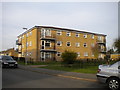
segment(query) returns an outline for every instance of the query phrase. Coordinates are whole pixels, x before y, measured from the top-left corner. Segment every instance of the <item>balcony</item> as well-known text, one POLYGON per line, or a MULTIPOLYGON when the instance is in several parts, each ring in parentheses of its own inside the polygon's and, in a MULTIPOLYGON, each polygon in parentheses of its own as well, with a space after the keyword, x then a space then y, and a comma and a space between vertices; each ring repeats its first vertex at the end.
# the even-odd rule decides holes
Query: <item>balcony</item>
POLYGON ((23 51, 18 51, 19 54, 23 53, 21 52, 23 51))
POLYGON ((100 49, 101 54, 102 53, 106 53, 106 50, 104 49, 100 49))
POLYGON ((54 49, 41 49, 40 52, 58 52, 54 49))
POLYGON ((23 43, 18 40, 16 40, 16 45, 23 45, 21 44, 23 43))
POLYGON ((106 44, 106 40, 98 40, 97 38, 97 43, 100 44, 104 44, 105 45, 106 44))
POLYGON ((44 40, 48 40, 55 41, 56 39, 54 35, 50 36, 41 36, 41 38, 39 39, 44 40))

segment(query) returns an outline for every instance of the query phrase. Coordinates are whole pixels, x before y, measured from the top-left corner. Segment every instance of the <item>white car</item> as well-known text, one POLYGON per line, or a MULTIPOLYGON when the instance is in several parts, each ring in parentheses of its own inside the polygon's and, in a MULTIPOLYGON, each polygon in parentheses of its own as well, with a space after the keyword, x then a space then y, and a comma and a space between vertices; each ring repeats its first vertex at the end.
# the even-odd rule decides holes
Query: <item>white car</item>
POLYGON ((117 62, 111 65, 99 65, 98 71, 97 75, 96 75, 98 80, 103 83, 106 83, 107 84, 109 89, 114 90, 120 90, 120 61, 117 62))

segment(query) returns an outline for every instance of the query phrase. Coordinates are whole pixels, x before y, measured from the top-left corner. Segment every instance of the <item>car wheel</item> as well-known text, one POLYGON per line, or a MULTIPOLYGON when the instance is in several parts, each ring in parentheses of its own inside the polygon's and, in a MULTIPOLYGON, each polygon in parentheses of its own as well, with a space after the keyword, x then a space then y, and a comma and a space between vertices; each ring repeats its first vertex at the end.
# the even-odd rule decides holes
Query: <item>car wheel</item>
POLYGON ((113 90, 117 90, 120 89, 120 80, 116 78, 110 78, 107 83, 109 89, 113 90))

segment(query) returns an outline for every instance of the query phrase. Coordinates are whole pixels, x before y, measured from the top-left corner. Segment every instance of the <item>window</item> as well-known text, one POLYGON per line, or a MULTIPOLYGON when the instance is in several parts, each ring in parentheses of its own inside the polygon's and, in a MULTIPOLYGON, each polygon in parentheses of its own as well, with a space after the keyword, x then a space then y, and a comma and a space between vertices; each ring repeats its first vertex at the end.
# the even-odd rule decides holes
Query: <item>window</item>
POLYGON ((22 48, 24 48, 24 45, 22 45, 22 48))
POLYGON ((102 58, 104 56, 101 54, 99 54, 98 58, 102 58))
POLYGON ((80 52, 77 52, 78 57, 80 57, 80 52))
POLYGON ((92 53, 92 57, 94 57, 94 53, 92 53))
POLYGON ((76 33, 76 37, 79 37, 79 33, 76 33))
POLYGON ((30 52, 29 54, 31 57, 32 53, 32 52, 30 52))
POLYGON ((61 57, 59 56, 61 56, 61 52, 57 52, 57 56, 61 57))
POLYGON ((31 30, 30 35, 32 35, 32 31, 31 30))
POLYGON ((91 38, 94 39, 94 35, 92 33, 91 38))
POLYGON ((87 34, 84 34, 83 37, 86 38, 87 38, 87 34))
POLYGON ((24 36, 24 34, 22 37, 23 40, 24 36))
POLYGON ((85 47, 87 47, 87 44, 85 43, 82 45, 85 47))
POLYGON ((88 52, 84 52, 84 56, 88 56, 88 52))
POLYGON ((30 40, 29 46, 32 46, 32 42, 30 40))
POLYGON ((45 29, 43 27, 41 30, 41 37, 44 38, 45 38, 45 29))
POLYGON ((75 44, 77 48, 78 47, 80 46, 80 43, 77 43, 75 44))
POLYGON ((45 46, 50 47, 50 41, 46 41, 45 44, 45 46))
POLYGON ((51 30, 46 30, 45 36, 46 35, 47 36, 51 36, 51 30))
POLYGON ((51 58, 51 54, 48 52, 45 53, 45 58, 47 59, 51 58))
POLYGON ((28 56, 29 54, 27 51, 26 55, 28 56))
POLYGON ((29 43, 27 41, 26 45, 28 48, 29 43))
POLYGON ((69 42, 67 42, 67 46, 71 46, 71 43, 69 42))
POLYGON ((57 46, 62 46, 62 41, 57 41, 57 46))
POLYGON ((68 32, 67 31, 66 36, 71 36, 71 34, 72 33, 68 32))
POLYGON ((93 43, 92 42, 91 47, 94 47, 96 45, 93 43))
POLYGON ((24 53, 22 51, 22 56, 24 56, 24 53))
POLYGON ((98 40, 102 40, 102 37, 100 36, 98 36, 98 40))
POLYGON ((57 31, 57 35, 62 35, 62 31, 58 30, 60 31, 57 31))

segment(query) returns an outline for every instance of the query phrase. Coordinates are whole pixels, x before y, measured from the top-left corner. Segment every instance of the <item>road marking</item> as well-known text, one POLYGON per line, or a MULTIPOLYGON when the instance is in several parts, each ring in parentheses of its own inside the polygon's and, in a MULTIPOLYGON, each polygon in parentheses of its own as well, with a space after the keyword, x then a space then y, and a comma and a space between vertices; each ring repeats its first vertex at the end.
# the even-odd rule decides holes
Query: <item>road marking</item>
POLYGON ((93 79, 81 78, 72 76, 68 76, 60 74, 52 74, 44 72, 36 71, 33 70, 20 68, 20 69, 25 70, 31 70, 29 71, 40 73, 49 75, 56 76, 60 77, 69 78, 80 80, 88 81, 93 82, 97 82, 97 80, 93 79))
POLYGON ((60 75, 56 75, 62 77, 75 79, 88 81, 95 82, 98 80, 92 79, 80 78, 79 77, 69 76, 62 75, 58 74, 60 75))

